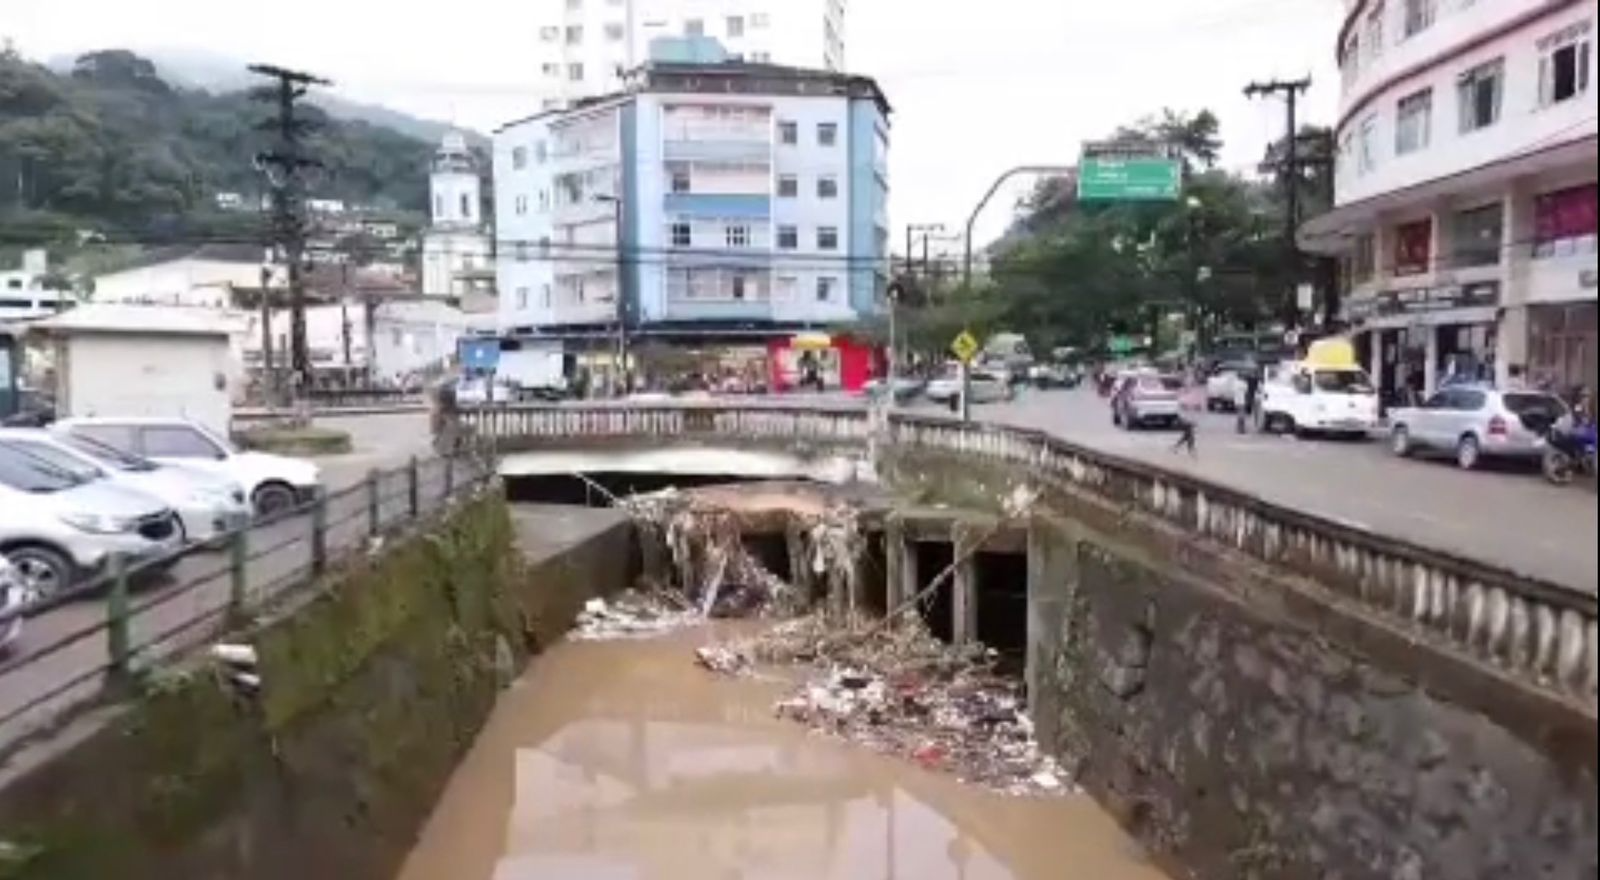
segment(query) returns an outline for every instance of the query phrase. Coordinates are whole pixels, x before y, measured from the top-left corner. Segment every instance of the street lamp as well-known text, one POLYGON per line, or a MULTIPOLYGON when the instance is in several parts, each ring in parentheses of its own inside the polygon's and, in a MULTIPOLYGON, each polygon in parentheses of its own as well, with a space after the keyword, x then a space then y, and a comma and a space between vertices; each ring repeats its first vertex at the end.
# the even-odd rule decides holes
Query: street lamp
POLYGON ((1026 165, 1013 168, 1000 175, 994 182, 970 214, 965 227, 965 248, 963 270, 963 286, 970 289, 972 277, 974 227, 977 217, 1003 184, 1014 177, 1023 174, 1071 174, 1076 172, 1076 167, 1061 165, 1026 165))
POLYGON ((624 203, 621 197, 609 194, 595 194, 594 202, 612 205, 614 217, 614 232, 616 244, 615 270, 616 274, 616 349, 618 382, 616 386, 618 396, 624 396, 628 390, 628 367, 629 345, 627 331, 627 314, 624 277, 625 261, 625 244, 623 232, 623 215, 624 203))

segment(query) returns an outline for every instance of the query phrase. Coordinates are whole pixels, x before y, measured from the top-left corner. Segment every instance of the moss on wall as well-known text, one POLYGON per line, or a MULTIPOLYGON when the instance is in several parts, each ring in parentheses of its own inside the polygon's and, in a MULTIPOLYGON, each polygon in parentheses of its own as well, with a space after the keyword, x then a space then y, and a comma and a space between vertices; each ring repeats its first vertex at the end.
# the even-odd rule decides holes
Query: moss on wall
POLYGON ((222 670, 204 666, 154 679, 140 696, 76 745, 16 778, 0 795, 0 877, 57 880, 185 880, 191 878, 388 880, 450 774, 491 710, 499 690, 521 667, 529 647, 556 624, 554 611, 578 608, 591 590, 615 587, 604 579, 569 574, 595 555, 615 555, 628 536, 606 533, 531 568, 521 561, 503 498, 488 494, 456 509, 431 533, 398 540, 384 552, 327 576, 307 598, 240 638, 256 645, 262 688, 258 694, 241 693, 222 670), (530 601, 545 619, 530 615, 530 601))

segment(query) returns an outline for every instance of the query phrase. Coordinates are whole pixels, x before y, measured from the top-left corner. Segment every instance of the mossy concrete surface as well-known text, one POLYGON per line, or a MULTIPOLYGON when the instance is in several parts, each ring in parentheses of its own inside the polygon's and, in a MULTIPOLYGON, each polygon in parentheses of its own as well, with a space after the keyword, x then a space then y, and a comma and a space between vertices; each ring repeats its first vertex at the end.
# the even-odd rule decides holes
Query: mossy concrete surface
POLYGON ((246 430, 235 434, 235 440, 242 446, 250 450, 297 456, 317 456, 350 454, 353 449, 352 439, 348 432, 329 428, 268 426, 246 430))
POLYGON ((296 604, 237 638, 255 645, 262 688, 254 694, 242 691, 223 670, 205 663, 152 680, 118 715, 74 746, 21 776, 0 792, 0 878, 59 880, 185 880, 189 878, 389 880, 399 865, 458 759, 468 749, 503 686, 518 674, 531 651, 560 635, 586 597, 623 587, 632 574, 632 532, 626 523, 612 523, 552 554, 520 553, 509 510, 499 493, 487 493, 452 510, 429 533, 399 539, 377 556, 331 574, 296 604))

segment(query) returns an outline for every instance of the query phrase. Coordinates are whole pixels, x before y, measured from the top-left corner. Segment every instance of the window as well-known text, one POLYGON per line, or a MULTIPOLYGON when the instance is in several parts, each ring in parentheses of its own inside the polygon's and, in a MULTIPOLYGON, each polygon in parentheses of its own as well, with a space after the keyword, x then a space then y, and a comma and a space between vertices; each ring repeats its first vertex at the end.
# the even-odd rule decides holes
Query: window
POLYGON ((570 11, 577 11, 582 9, 582 0, 566 0, 566 8, 570 11))
POLYGON ((1431 220, 1425 219, 1395 227, 1394 274, 1398 276, 1422 274, 1429 271, 1431 262, 1432 226, 1431 220))
POLYGON ((816 287, 816 298, 818 302, 827 302, 831 301, 835 284, 835 278, 825 276, 817 278, 816 287))
POLYGON ((1504 83, 1504 59, 1497 59, 1472 69, 1461 75, 1458 85, 1460 132, 1468 133, 1492 126, 1499 120, 1504 83))
POLYGON ((1377 151, 1376 147, 1378 124, 1378 118, 1375 113, 1365 118, 1360 126, 1357 149, 1357 171, 1358 175, 1369 173, 1377 168, 1377 151))
POLYGON ((576 46, 582 43, 583 37, 583 29, 581 25, 571 25, 566 28, 565 35, 565 40, 568 45, 576 46))
POLYGON ((550 26, 540 28, 540 39, 545 42, 555 42, 560 39, 561 31, 560 27, 550 26))
POLYGON ((584 80, 584 67, 582 63, 570 63, 568 66, 568 80, 578 82, 584 80))
POLYGON ((1431 129, 1432 89, 1426 89, 1400 99, 1397 105, 1395 141, 1396 155, 1404 155, 1426 148, 1429 144, 1431 129))
POLYGON ((516 291, 516 308, 519 310, 524 310, 528 308, 529 296, 529 289, 526 287, 518 287, 516 291))
POLYGON ((817 229, 817 249, 824 251, 834 251, 838 249, 839 243, 838 228, 831 226, 822 226, 817 229))
POLYGON ((784 250, 794 250, 798 248, 798 231, 797 227, 791 225, 777 226, 777 244, 779 249, 784 250))
POLYGON ((746 295, 746 276, 736 273, 731 276, 731 290, 732 298, 736 300, 744 300, 746 295))
POLYGON ((820 146, 830 147, 835 145, 837 141, 838 127, 836 123, 827 122, 817 124, 817 139, 820 146))
POLYGON ((675 194, 685 194, 691 192, 691 176, 688 168, 678 167, 671 170, 671 192, 675 194))
POLYGON ((1456 267, 1471 267, 1497 265, 1500 261, 1503 230, 1503 206, 1497 202, 1477 208, 1456 213, 1452 219, 1451 230, 1453 262, 1456 267))
MULTIPOLYGON (((434 212, 435 218, 442 219, 445 212, 445 203, 443 195, 435 195, 434 200, 434 212)), ((20 289, 20 282, 14 285, 20 289)))
POLYGON ((1539 100, 1541 106, 1547 106, 1573 99, 1587 91, 1590 78, 1590 43, 1588 38, 1590 23, 1585 21, 1543 39, 1538 44, 1540 54, 1539 77, 1539 100))
POLYGON ((704 22, 700 19, 690 19, 685 21, 684 30, 686 36, 695 37, 699 37, 704 36, 704 22))
POLYGON ((1404 36, 1409 37, 1414 36, 1432 25, 1436 17, 1437 9, 1437 0, 1404 0, 1404 36))
POLYGON ((1593 254, 1596 248, 1597 214, 1597 185, 1589 184, 1542 195, 1536 198, 1534 208, 1535 238, 1534 253, 1536 257, 1566 256, 1576 254, 1593 254))
POLYGON ((76 426, 71 429, 72 434, 129 454, 136 453, 136 442, 134 429, 130 426, 102 424, 103 425, 90 425, 76 426))
POLYGON ((147 426, 140 430, 145 455, 155 457, 220 459, 224 457, 224 451, 202 433, 190 427, 173 425, 169 426, 147 426))
POLYGON ((742 224, 731 224, 725 227, 725 244, 731 248, 744 248, 750 245, 750 227, 742 224))
POLYGON ((741 16, 728 16, 726 20, 726 26, 727 36, 731 38, 743 37, 745 29, 745 19, 741 16))
POLYGON ((818 178, 817 183, 817 196, 821 199, 833 199, 838 197, 838 183, 837 178, 831 175, 825 175, 818 178))
POLYGON ((692 231, 690 223, 673 223, 670 227, 670 238, 672 246, 677 247, 690 247, 692 244, 692 231))
POLYGON ((550 194, 548 189, 541 189, 538 194, 540 212, 547 212, 550 207, 550 194))
POLYGON ((796 301, 799 284, 798 278, 794 276, 784 275, 776 277, 773 300, 783 302, 791 302, 796 301))
POLYGON ((761 51, 751 52, 750 58, 752 62, 761 63, 767 63, 771 61, 771 55, 769 52, 761 51))
POLYGON ((604 32, 608 41, 615 42, 619 42, 624 39, 626 31, 624 25, 620 23, 607 23, 604 28, 604 32))
POLYGON ((470 220, 473 215, 471 207, 471 200, 469 194, 461 194, 460 199, 460 212, 463 219, 470 220))
POLYGON ((552 307, 552 286, 549 284, 543 284, 541 294, 541 303, 543 308, 548 309, 552 307))
POLYGON ((1348 89, 1355 81, 1360 71, 1361 59, 1361 35, 1353 31, 1348 37, 1340 55, 1340 70, 1344 87, 1348 89))
POLYGON ((769 16, 767 13, 757 12, 750 16, 749 24, 752 29, 761 29, 766 28, 769 24, 769 16))
POLYGON ((795 198, 798 194, 798 178, 794 175, 779 175, 777 182, 777 195, 781 198, 795 198))
POLYGON ((527 164, 528 155, 525 147, 514 147, 511 153, 512 166, 514 170, 523 170, 527 164))
POLYGON ((778 124, 779 138, 780 142, 785 145, 793 145, 797 144, 798 138, 798 128, 797 123, 790 121, 780 121, 778 124))
POLYGON ((514 209, 517 216, 525 216, 528 209, 528 199, 526 195, 519 195, 515 197, 514 209))

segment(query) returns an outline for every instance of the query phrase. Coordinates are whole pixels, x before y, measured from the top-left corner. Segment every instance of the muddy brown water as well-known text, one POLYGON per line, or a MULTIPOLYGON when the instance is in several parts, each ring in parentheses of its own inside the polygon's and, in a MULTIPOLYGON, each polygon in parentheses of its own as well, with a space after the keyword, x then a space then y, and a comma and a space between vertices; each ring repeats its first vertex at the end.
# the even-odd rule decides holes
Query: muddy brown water
POLYGON ((869 750, 809 734, 802 726, 772 718, 771 704, 782 688, 778 683, 716 677, 694 665, 691 649, 731 634, 705 628, 647 641, 563 643, 546 654, 501 699, 483 733, 455 773, 398 880, 946 880, 1166 880, 1089 797, 1024 798, 990 793, 869 750))

